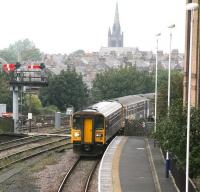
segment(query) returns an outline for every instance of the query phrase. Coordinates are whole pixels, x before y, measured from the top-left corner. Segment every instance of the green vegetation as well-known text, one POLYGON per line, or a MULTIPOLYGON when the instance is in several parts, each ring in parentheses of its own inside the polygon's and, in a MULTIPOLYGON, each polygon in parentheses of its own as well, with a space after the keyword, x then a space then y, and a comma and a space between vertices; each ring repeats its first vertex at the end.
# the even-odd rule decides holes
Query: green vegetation
MULTIPOLYGON (((184 170, 186 162, 186 142, 187 120, 187 110, 183 106, 182 97, 183 99, 183 74, 178 71, 172 71, 171 76, 171 103, 169 117, 168 117, 167 113, 168 79, 168 75, 167 71, 159 71, 158 82, 158 116, 159 116, 157 124, 157 131, 155 136, 161 146, 165 150, 169 150, 172 155, 174 159, 176 159, 179 167, 184 170)), ((190 150, 190 178, 197 178, 200 174, 200 130, 199 126, 200 118, 200 110, 196 108, 192 108, 191 113, 190 150)))
MULTIPOLYGON (((8 48, 1 50, 0 51, 0 57, 9 63, 16 63, 18 60, 19 58, 20 62, 35 61, 41 60, 41 58, 42 54, 41 54, 39 49, 36 48, 33 42, 28 39, 23 39, 25 40, 20 40, 14 43, 15 44, 10 44, 8 48)), ((7 106, 7 111, 10 112, 12 111, 12 93, 10 90, 9 79, 11 75, 12 74, 7 74, 3 72, 1 72, 0 75, 0 103, 5 103, 7 106)))
POLYGON ((91 91, 92 92, 93 100, 96 101, 107 99, 114 98, 127 95, 131 95, 143 93, 153 92, 154 90, 154 80, 152 75, 149 75, 148 71, 140 71, 138 70, 134 67, 127 67, 125 68, 113 69, 106 71, 103 73, 97 74, 96 78, 93 83, 93 87, 91 91))
POLYGON ((14 124, 13 119, 7 118, 0 118, 0 134, 3 133, 8 133, 8 132, 12 133, 14 131, 13 128, 13 122, 14 124))
POLYGON ((88 92, 86 86, 83 82, 82 77, 75 72, 73 71, 63 71, 58 75, 52 76, 49 80, 49 86, 41 90, 40 95, 40 96, 43 106, 56 105, 60 111, 65 111, 68 106, 74 106, 76 110, 80 109, 85 106, 87 106, 87 102, 88 92))
MULTIPOLYGON (((167 111, 168 92, 168 70, 160 70, 158 73, 158 115, 161 117, 166 115, 167 111)), ((182 72, 174 70, 172 70, 171 73, 171 82, 170 101, 172 101, 183 98, 183 76, 182 72)))
MULTIPOLYGON (((187 112, 185 108, 183 106, 182 102, 180 100, 173 103, 170 109, 170 113, 169 118, 167 116, 163 116, 159 121, 157 127, 157 131, 155 135, 159 142, 162 148, 166 150, 169 150, 172 154, 177 160, 179 166, 183 169, 185 169, 186 151, 186 146, 187 116, 187 112)), ((193 178, 197 177, 200 173, 200 129, 199 125, 200 119, 200 109, 193 108, 191 111, 190 142, 190 176, 193 178)))
POLYGON ((41 110, 42 106, 41 102, 37 95, 30 94, 32 95, 27 94, 26 96, 25 94, 24 101, 24 105, 23 112, 26 114, 28 114, 30 108, 31 110, 31 112, 35 115, 39 114, 40 110, 41 110))
POLYGON ((7 111, 10 112, 12 111, 12 92, 10 90, 9 79, 9 75, 4 73, 0 73, 0 103, 3 103, 7 105, 7 111))
POLYGON ((54 114, 55 112, 59 111, 58 108, 54 105, 50 105, 45 107, 40 108, 40 114, 45 115, 50 114, 54 114))
POLYGON ((14 43, 15 44, 10 44, 8 48, 1 50, 0 51, 0 57, 9 63, 16 63, 16 60, 17 62, 19 57, 20 62, 31 61, 36 61, 41 60, 41 57, 42 55, 39 49, 35 47, 34 43, 28 39, 23 39, 25 40, 20 40, 14 43))

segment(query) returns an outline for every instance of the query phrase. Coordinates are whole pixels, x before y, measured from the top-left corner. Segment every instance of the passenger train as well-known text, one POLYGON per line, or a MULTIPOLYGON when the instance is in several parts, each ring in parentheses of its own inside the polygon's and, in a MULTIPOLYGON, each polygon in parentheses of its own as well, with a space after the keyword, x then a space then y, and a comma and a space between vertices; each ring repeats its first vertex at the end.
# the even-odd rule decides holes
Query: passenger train
POLYGON ((147 118, 149 115, 149 104, 150 100, 144 95, 130 95, 128 96, 120 97, 112 100, 99 102, 81 111, 75 112, 73 115, 73 121, 71 131, 71 142, 73 145, 73 150, 77 153, 81 155, 96 155, 101 154, 104 150, 107 144, 111 139, 114 136, 121 130, 123 130, 125 126, 125 119, 132 119, 147 118))

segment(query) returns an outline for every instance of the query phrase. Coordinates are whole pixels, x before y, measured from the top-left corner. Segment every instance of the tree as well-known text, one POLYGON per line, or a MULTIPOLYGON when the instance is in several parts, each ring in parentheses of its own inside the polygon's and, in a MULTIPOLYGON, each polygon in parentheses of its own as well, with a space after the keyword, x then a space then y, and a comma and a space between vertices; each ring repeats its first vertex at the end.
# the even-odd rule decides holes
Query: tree
POLYGON ((7 111, 11 112, 12 110, 12 92, 10 90, 9 79, 9 75, 4 73, 0 73, 0 103, 6 104, 7 106, 7 111))
MULTIPOLYGON (((165 115, 167 112, 168 91, 168 70, 160 70, 158 74, 158 112, 159 116, 165 115)), ((170 98, 171 103, 174 100, 178 99, 182 99, 183 95, 183 75, 180 71, 172 70, 171 73, 171 81, 170 98)))
POLYGON ((0 50, 0 57, 6 61, 6 62, 11 63, 15 63, 17 60, 17 55, 11 50, 7 48, 6 49, 0 50))
POLYGON ((29 94, 25 95, 24 102, 25 102, 24 111, 27 115, 27 113, 31 111, 29 111, 30 108, 32 113, 36 115, 37 113, 38 115, 40 111, 42 107, 42 106, 41 102, 37 95, 33 95, 32 93, 31 97, 29 94))
POLYGON ((97 75, 93 83, 92 93, 94 101, 95 100, 96 101, 104 99, 114 98, 127 95, 136 94, 140 94, 154 91, 154 86, 153 77, 149 75, 148 71, 140 71, 138 70, 134 67, 125 67, 127 68, 111 69, 103 73, 97 74, 97 75))
MULTIPOLYGON (((157 130, 155 135, 157 140, 159 141, 159 143, 164 150, 169 150, 172 155, 177 161, 178 165, 184 170, 185 169, 186 159, 186 143, 187 121, 186 123, 187 116, 187 112, 186 108, 183 107, 183 104, 181 100, 180 100, 173 102, 171 107, 170 108, 170 113, 169 118, 166 113, 166 115, 161 117, 158 122, 157 126, 157 130)), ((200 128, 199 124, 200 120, 200 109, 194 108, 192 108, 191 113, 190 136, 190 175, 193 179, 200 175, 200 128)))
POLYGON ((49 114, 53 114, 58 111, 58 108, 54 105, 51 105, 44 107, 40 109, 40 114, 45 115, 49 114))
POLYGON ((19 60, 18 59, 19 57, 20 62, 40 61, 41 59, 42 54, 41 54, 39 49, 35 47, 34 43, 28 39, 23 39, 25 40, 20 40, 11 45, 7 48, 2 50, 0 50, 0 57, 7 61, 9 63, 14 63, 19 60))
POLYGON ((76 110, 80 109, 87 105, 88 90, 82 80, 82 76, 78 75, 76 72, 72 71, 61 71, 61 73, 50 78, 49 81, 49 86, 40 91, 40 96, 41 100, 44 106, 53 105, 57 106, 61 111, 65 111, 67 107, 72 105, 75 109, 76 110))

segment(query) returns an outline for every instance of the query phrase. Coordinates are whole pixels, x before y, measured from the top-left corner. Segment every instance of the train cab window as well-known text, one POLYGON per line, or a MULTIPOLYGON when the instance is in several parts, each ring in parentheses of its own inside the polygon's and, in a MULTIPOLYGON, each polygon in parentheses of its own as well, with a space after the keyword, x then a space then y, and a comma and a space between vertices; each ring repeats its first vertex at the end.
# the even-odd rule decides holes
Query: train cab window
POLYGON ((81 117, 79 116, 75 116, 73 119, 73 128, 76 129, 81 129, 82 127, 83 122, 81 117))
POLYGON ((104 117, 100 116, 96 116, 95 119, 95 126, 94 124, 95 129, 103 129, 104 127, 104 117))

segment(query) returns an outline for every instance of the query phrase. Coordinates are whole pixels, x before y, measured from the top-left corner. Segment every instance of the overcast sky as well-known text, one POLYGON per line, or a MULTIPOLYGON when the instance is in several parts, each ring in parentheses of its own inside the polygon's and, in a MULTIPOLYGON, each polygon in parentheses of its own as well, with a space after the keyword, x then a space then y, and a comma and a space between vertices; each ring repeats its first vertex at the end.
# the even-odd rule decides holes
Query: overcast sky
MULTIPOLYGON (((6 48, 12 43, 21 39, 28 38, 33 41, 40 50, 46 53, 69 53, 79 49, 83 49, 88 52, 97 51, 103 46, 107 46, 107 36, 109 25, 112 29, 116 4, 117 0, 0 0, 0 49, 6 48)), ((167 52, 169 48, 169 31, 167 27, 170 23, 177 25, 173 32, 173 39, 172 48, 178 48, 180 52, 184 52, 185 28, 185 0, 118 0, 119 14, 121 29, 124 33, 124 47, 137 47, 141 50, 155 50, 155 34, 161 31, 162 35, 159 41, 159 47, 167 52)))

